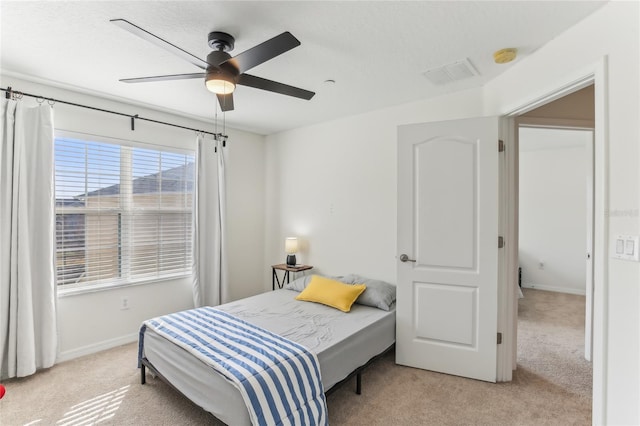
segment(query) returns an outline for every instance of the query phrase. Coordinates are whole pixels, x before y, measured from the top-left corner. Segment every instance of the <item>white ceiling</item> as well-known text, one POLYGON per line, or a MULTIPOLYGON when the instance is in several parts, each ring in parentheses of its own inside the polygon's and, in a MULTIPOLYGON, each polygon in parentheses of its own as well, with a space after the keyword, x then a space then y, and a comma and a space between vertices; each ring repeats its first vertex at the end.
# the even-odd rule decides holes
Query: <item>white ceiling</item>
POLYGON ((226 1, 0 1, 0 71, 9 75, 40 79, 174 111, 212 121, 216 108, 216 97, 206 90, 201 80, 188 80, 135 84, 120 83, 120 78, 199 72, 199 68, 109 23, 110 19, 123 18, 203 59, 208 55, 207 34, 212 31, 225 31, 237 38, 232 56, 287 30, 301 41, 300 46, 252 69, 248 73, 317 92, 316 97, 307 101, 241 86, 234 92, 235 110, 226 114, 226 125, 265 134, 276 132, 483 85, 603 5, 603 1, 406 1, 324 1, 316 2, 226 1), (441 86, 432 85, 422 74, 429 69, 465 59, 471 62, 481 75, 441 86), (518 59, 510 64, 497 65, 493 61, 492 52, 505 47, 518 48, 518 59), (336 80, 335 84, 323 83, 328 79, 336 80))

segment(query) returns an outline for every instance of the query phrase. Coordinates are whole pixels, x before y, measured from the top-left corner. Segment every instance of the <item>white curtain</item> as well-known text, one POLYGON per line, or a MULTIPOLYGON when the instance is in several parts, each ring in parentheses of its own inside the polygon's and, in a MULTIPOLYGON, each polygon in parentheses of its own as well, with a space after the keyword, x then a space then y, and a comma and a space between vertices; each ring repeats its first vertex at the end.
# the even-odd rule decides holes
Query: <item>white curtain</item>
POLYGON ((221 141, 206 140, 203 136, 199 136, 197 142, 198 147, 197 158, 197 169, 194 214, 194 254, 193 287, 194 303, 195 307, 208 306, 214 306, 229 301, 229 293, 226 275, 226 236, 225 225, 226 221, 225 184, 225 170, 224 151, 221 141))
POLYGON ((38 369, 52 366, 56 359, 57 345, 54 231, 53 139, 54 135, 52 109, 47 105, 28 109, 20 102, 3 99, 0 114, 0 132, 2 139, 0 154, 0 377, 22 377, 32 374, 38 369))

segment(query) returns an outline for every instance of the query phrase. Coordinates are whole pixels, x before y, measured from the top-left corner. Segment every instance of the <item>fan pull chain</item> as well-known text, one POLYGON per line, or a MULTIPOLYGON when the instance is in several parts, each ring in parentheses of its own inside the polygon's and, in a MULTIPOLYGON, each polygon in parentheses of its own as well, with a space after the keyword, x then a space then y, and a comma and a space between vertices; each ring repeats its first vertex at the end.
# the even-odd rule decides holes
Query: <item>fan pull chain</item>
POLYGON ((215 102, 215 106, 214 125, 214 133, 217 134, 218 132, 217 126, 218 122, 218 111, 217 107, 218 105, 218 101, 216 98, 215 102))

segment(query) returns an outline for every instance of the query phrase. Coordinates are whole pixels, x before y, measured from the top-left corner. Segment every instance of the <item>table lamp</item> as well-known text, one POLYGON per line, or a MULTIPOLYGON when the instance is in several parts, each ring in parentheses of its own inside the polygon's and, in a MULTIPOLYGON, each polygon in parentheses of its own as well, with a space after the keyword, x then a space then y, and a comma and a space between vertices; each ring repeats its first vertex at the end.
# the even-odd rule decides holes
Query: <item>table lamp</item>
POLYGON ((296 237, 288 237, 285 241, 285 252, 287 253, 287 257, 286 262, 287 266, 294 267, 296 264, 296 258, 295 254, 298 250, 298 242, 296 237))

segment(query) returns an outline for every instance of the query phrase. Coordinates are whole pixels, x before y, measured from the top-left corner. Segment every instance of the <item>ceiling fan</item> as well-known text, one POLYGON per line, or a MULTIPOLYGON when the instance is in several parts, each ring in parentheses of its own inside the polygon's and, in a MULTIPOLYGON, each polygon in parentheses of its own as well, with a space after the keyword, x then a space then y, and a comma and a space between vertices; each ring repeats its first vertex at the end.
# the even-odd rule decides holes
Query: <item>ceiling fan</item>
POLYGON ((299 41, 289 32, 284 32, 233 57, 228 52, 233 50, 235 40, 233 36, 224 32, 212 32, 208 34, 208 45, 212 49, 205 61, 124 19, 113 19, 109 21, 121 28, 178 56, 205 71, 204 72, 121 79, 120 82, 133 83, 188 79, 203 78, 207 89, 216 94, 222 111, 229 111, 234 109, 233 95, 236 85, 241 85, 308 100, 315 96, 314 92, 244 73, 248 70, 300 45, 299 41))

